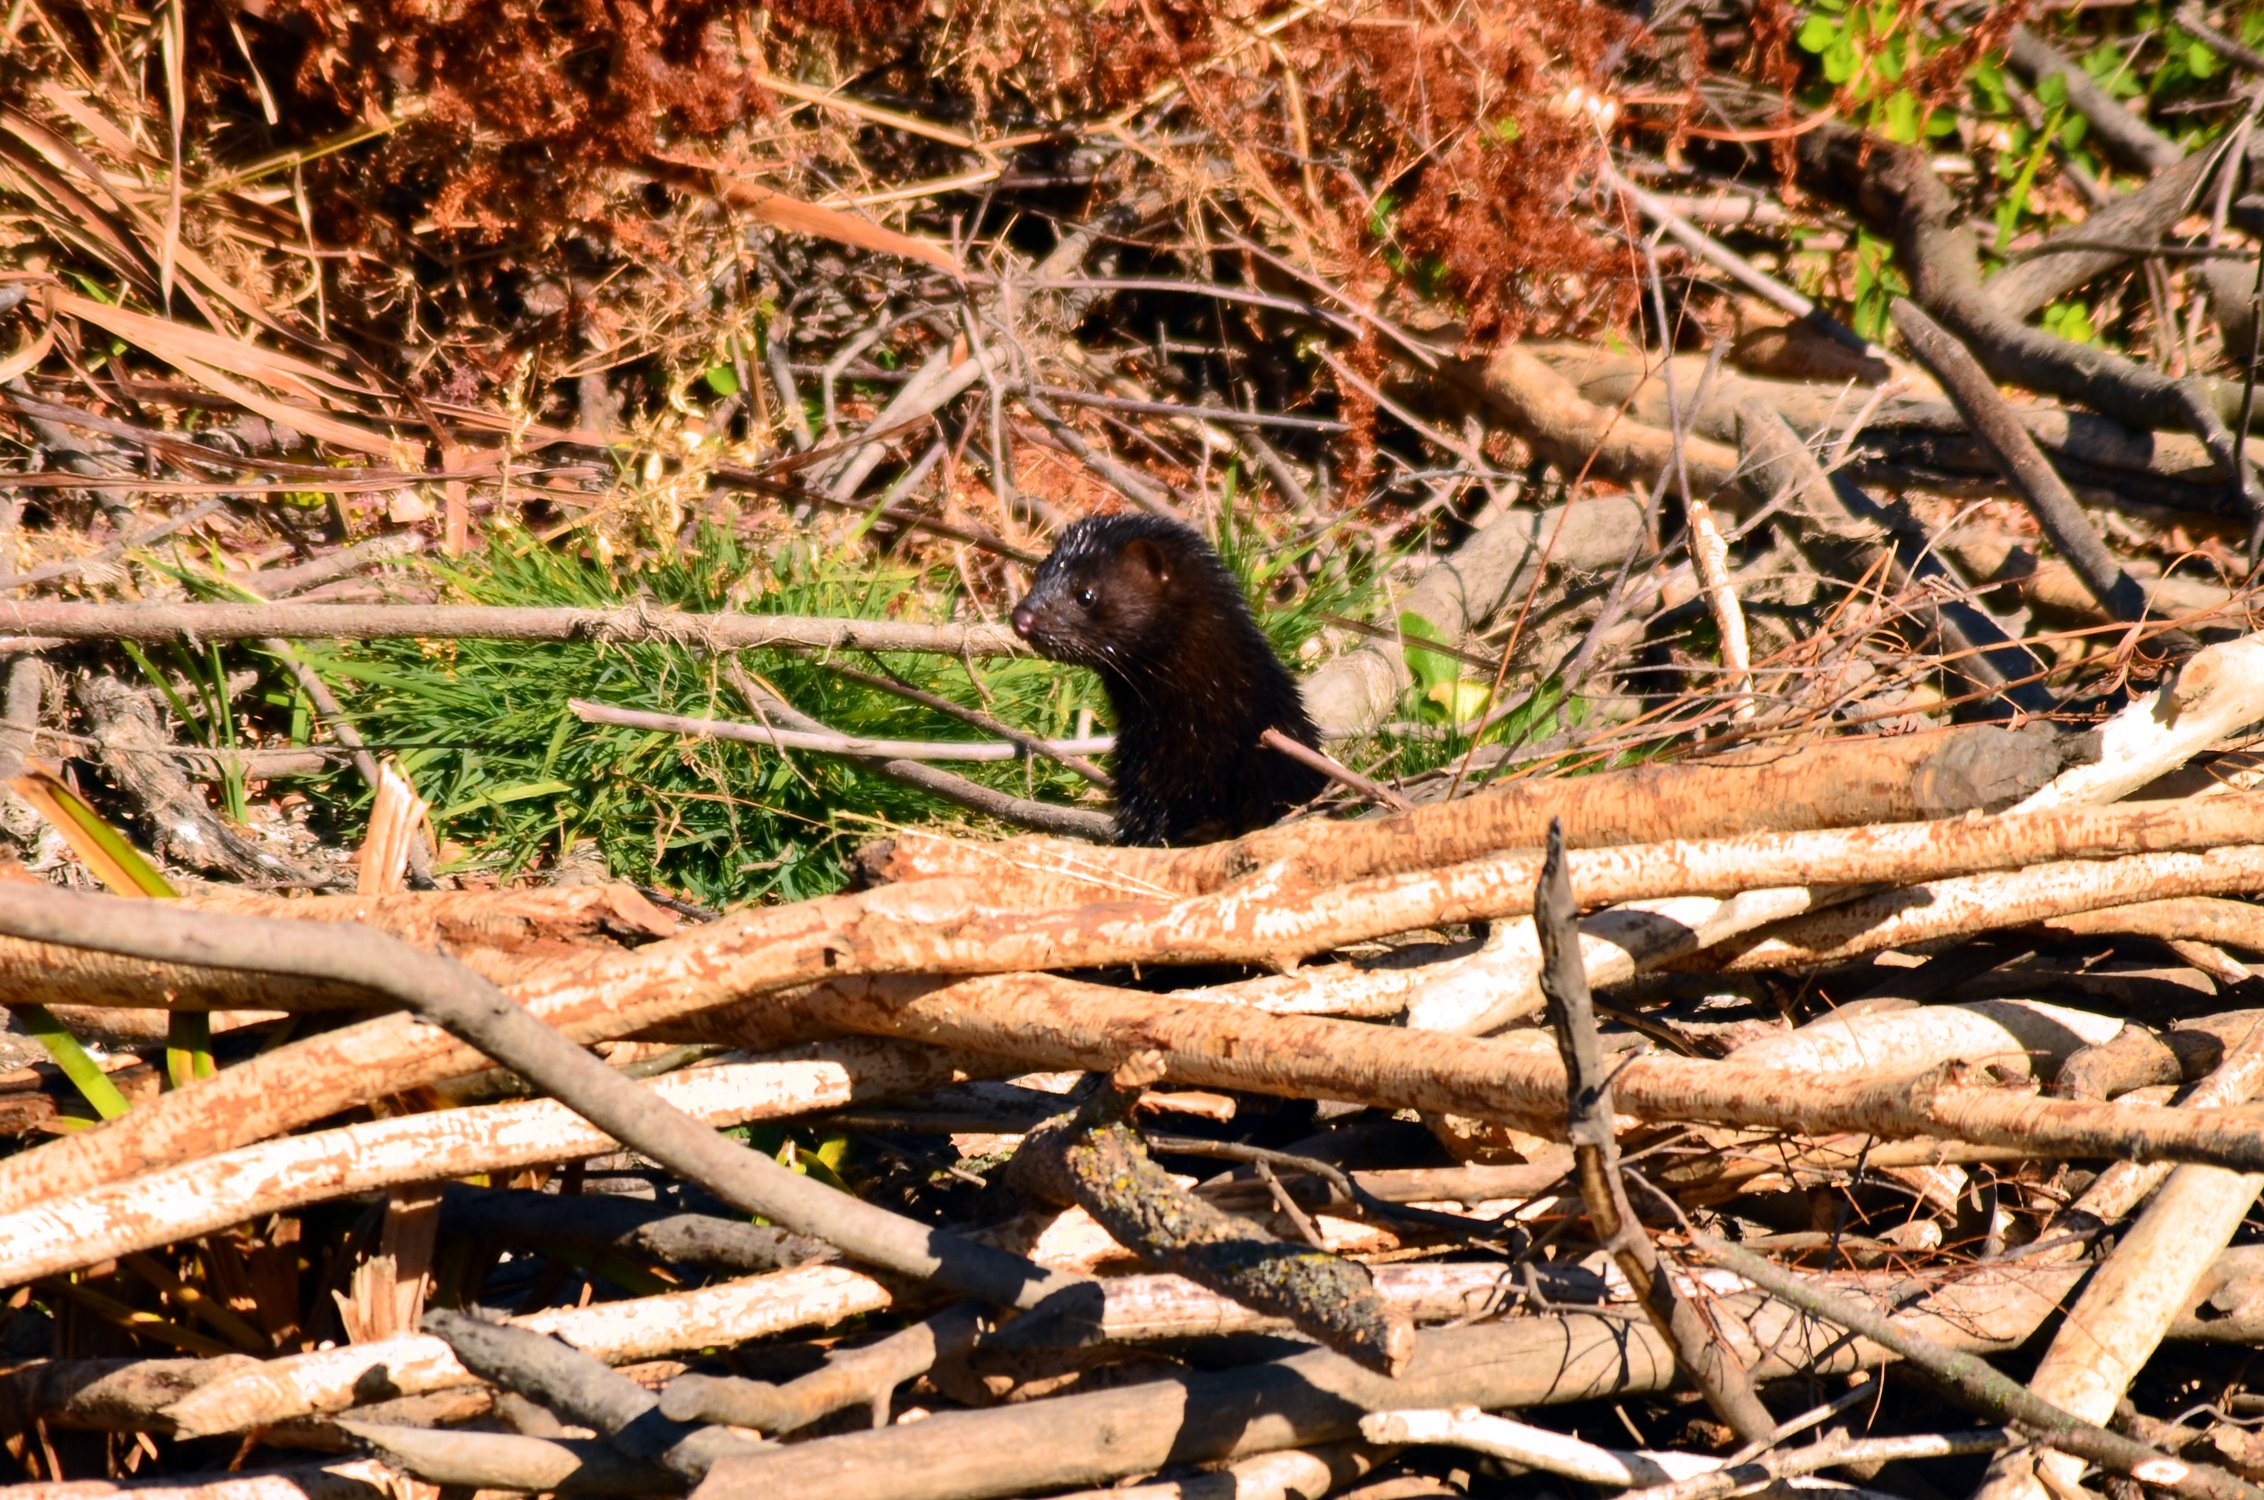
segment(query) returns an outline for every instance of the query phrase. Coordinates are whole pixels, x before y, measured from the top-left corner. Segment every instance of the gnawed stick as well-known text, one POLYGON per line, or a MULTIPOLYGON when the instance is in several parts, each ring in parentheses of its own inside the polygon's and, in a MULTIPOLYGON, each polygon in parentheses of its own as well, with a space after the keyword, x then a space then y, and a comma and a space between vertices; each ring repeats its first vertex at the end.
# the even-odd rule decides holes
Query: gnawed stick
POLYGON ((1258 831, 1237 840, 1185 850, 1096 849, 1042 838, 978 843, 908 830, 864 856, 868 873, 888 881, 960 874, 1007 881, 1033 869, 1084 880, 1095 893, 1144 892, 1200 894, 1278 862, 1316 883, 1441 866, 1511 849, 1538 849, 1551 817, 1562 817, 1569 837, 1581 848, 1762 832, 1926 820, 2003 807, 2052 780, 2073 750, 2044 725, 2017 731, 1991 726, 1966 726, 1905 736, 1867 736, 1790 746, 1745 747, 1716 759, 1500 783, 1450 803, 1429 804, 1405 815, 1344 823, 1306 822, 1258 831))
MULTIPOLYGON (((1504 854, 1443 871, 1384 876, 1328 890, 1247 888, 1179 900, 1126 901, 1034 911, 998 910, 975 882, 932 881, 737 913, 682 936, 513 987, 526 1011, 576 1041, 622 1035, 728 1002, 842 974, 986 972, 1074 964, 1240 961, 1286 964, 1316 950, 1419 927, 1527 911, 1537 858, 1504 854)), ((222 1071, 103 1126, 0 1161, 0 1209, 177 1161, 186 1153, 277 1133, 386 1092, 483 1069, 486 1059, 438 1029, 392 1015, 307 1038, 222 1071)), ((1588 901, 1626 900, 1649 890, 1736 889, 1749 882, 1907 880, 1938 872, 2021 865, 2043 855, 2202 845, 2262 829, 2237 798, 2160 808, 2096 809, 1863 830, 1860 835, 1786 834, 1639 849, 1585 850, 1573 868, 1577 891, 1588 901)), ((50 930, 27 924, 38 902, 77 899, 95 914, 102 902, 15 888, 0 894, 0 932, 71 947, 118 949, 148 962, 267 969, 263 945, 284 940, 295 924, 151 911, 109 920, 115 944, 76 920, 50 930), (193 946, 161 951, 150 945, 162 930, 193 938, 193 946)), ((1761 910, 1799 912, 1812 898, 1804 885, 1761 910)), ((1724 937, 1755 916, 1749 902, 1718 918, 1724 937)), ((338 944, 301 935, 289 938, 320 956, 338 944)), ((329 971, 306 966, 301 977, 323 979, 329 971)))

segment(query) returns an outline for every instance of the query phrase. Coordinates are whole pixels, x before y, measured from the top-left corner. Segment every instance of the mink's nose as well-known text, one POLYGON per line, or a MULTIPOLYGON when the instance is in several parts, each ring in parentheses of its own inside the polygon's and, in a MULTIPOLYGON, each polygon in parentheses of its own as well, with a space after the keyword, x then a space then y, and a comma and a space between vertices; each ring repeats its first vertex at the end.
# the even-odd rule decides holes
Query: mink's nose
POLYGON ((1024 602, 1016 606, 1011 613, 1011 624, 1017 635, 1025 640, 1029 640, 1036 625, 1035 612, 1024 602))

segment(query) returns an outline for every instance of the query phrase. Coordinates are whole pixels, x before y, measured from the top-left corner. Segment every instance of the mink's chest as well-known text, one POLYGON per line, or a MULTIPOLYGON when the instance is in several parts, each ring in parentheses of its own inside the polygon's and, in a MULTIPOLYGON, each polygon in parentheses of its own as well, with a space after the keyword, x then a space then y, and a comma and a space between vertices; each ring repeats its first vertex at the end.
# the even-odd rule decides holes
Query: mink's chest
POLYGON ((1120 716, 1116 765, 1117 835, 1123 845, 1184 846, 1230 838, 1270 823, 1320 790, 1321 776, 1258 741, 1263 729, 1276 726, 1264 715, 1243 713, 1223 717, 1193 714, 1171 721, 1152 716, 1120 716))

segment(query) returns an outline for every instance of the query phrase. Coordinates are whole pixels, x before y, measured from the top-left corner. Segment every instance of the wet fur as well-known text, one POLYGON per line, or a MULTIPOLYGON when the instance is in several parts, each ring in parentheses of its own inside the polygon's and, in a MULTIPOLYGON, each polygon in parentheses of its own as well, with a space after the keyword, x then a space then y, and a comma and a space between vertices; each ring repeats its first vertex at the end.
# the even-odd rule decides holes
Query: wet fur
POLYGON ((1255 623, 1237 581, 1202 537, 1179 524, 1142 514, 1082 519, 1065 530, 1014 613, 1015 628, 1041 655, 1095 670, 1109 695, 1117 723, 1117 837, 1124 845, 1181 846, 1229 837, 1266 825, 1319 792, 1327 778, 1257 741, 1268 726, 1312 747, 1319 739, 1292 679, 1255 623))

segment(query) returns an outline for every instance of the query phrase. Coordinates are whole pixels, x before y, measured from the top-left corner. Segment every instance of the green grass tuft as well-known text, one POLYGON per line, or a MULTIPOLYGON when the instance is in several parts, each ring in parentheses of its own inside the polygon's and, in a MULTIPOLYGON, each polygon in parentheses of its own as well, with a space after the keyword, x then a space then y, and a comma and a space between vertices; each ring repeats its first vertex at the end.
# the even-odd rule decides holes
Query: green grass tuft
MULTIPOLYGON (((570 697, 660 713, 751 720, 717 662, 676 646, 636 644, 537 644, 468 640, 375 642, 307 653, 309 661, 341 695, 363 734, 394 751, 433 810, 439 836, 473 851, 469 862, 503 877, 553 859, 581 839, 594 839, 611 873, 720 906, 762 898, 797 900, 839 889, 854 844, 898 823, 974 824, 973 817, 844 759, 579 722, 566 708, 570 697)), ((906 595, 948 600, 950 581, 859 558, 853 564, 791 546, 770 557, 753 554, 730 534, 713 530, 651 564, 622 571, 505 532, 477 559, 442 571, 456 596, 477 604, 608 607, 637 602, 685 610, 879 617, 906 595)), ((817 661, 779 650, 741 652, 741 667, 802 711, 845 733, 900 738, 974 739, 978 732, 931 710, 836 676, 817 661)), ((1073 720, 1078 701, 1098 701, 1097 689, 1047 662, 1005 661, 981 665, 982 694, 958 661, 923 655, 885 660, 904 679, 1012 722, 1049 730, 1073 720)), ((1011 792, 1068 800, 1084 784, 1050 764, 953 765, 953 769, 1011 792)), ((366 808, 367 794, 341 775, 332 794, 366 808)))

